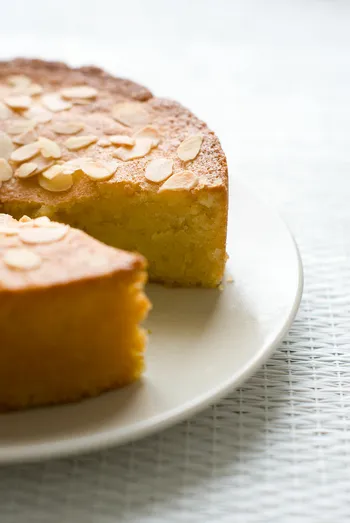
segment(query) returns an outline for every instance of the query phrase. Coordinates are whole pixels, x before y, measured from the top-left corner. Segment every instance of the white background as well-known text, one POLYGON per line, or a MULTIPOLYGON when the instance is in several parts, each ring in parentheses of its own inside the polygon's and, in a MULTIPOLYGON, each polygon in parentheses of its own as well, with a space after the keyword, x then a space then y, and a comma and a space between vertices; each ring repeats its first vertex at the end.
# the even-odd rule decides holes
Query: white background
POLYGON ((245 181, 285 215, 300 245, 305 266, 306 286, 302 308, 289 336, 269 362, 243 388, 191 420, 141 442, 82 458, 0 469, 0 523, 17 523, 206 522, 272 523, 350 521, 350 102, 350 3, 346 0, 197 0, 70 1, 0 0, 0 57, 31 56, 65 60, 73 64, 92 63, 145 84, 158 95, 176 98, 206 120, 218 134, 229 159, 230 175, 245 181))

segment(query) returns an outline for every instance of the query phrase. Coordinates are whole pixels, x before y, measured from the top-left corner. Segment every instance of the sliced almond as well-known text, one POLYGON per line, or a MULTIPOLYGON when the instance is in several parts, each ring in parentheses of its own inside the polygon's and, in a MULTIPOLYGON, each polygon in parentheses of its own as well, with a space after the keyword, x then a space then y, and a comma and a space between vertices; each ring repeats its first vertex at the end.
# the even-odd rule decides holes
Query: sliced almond
POLYGON ((67 110, 71 108, 72 104, 62 99, 59 94, 55 93, 52 93, 41 96, 41 100, 42 104, 49 110, 53 112, 59 112, 67 110))
POLYGON ((72 187, 73 183, 73 179, 72 175, 68 174, 59 174, 50 180, 44 177, 44 173, 39 175, 38 180, 39 185, 44 189, 51 192, 63 192, 68 190, 72 187))
POLYGON ((14 149, 14 146, 12 141, 10 137, 5 133, 0 131, 0 158, 3 158, 7 160, 9 159, 14 149))
POLYGON ((35 142, 37 140, 37 136, 36 132, 32 129, 19 135, 13 137, 13 142, 17 145, 24 145, 35 142))
POLYGON ((11 95, 13 96, 8 96, 4 98, 4 102, 5 102, 7 106, 14 110, 22 110, 27 109, 31 106, 32 101, 30 97, 26 95, 11 95))
POLYGON ((19 178, 24 179, 28 178, 36 174, 37 167, 36 163, 30 162, 26 163, 21 164, 15 173, 15 176, 19 178))
POLYGON ((19 232, 19 228, 14 226, 12 226, 9 224, 1 224, 0 222, 0 234, 2 234, 6 236, 14 236, 18 234, 19 232))
POLYGON ((6 122, 6 130, 8 134, 15 135, 21 134, 26 132, 34 128, 36 124, 36 122, 32 120, 24 119, 17 119, 15 120, 10 120, 6 122))
POLYGON ((57 133, 57 134, 68 135, 73 135, 77 133, 82 130, 84 126, 82 123, 73 121, 58 121, 53 123, 51 127, 53 131, 57 133))
POLYGON ((13 87, 17 88, 21 87, 22 88, 26 88, 30 86, 32 82, 30 78, 24 75, 20 74, 18 75, 12 75, 8 77, 7 78, 8 83, 13 87))
POLYGON ((201 135, 193 135, 185 139, 179 146, 177 150, 177 154, 180 159, 185 162, 192 160, 197 156, 200 150, 203 139, 201 135))
POLYGON ((1 102, 0 103, 0 120, 5 120, 11 117, 13 113, 11 111, 6 105, 1 102))
MULTIPOLYGON (((62 171, 64 170, 64 165, 60 165, 54 164, 56 165, 53 165, 47 169, 42 173, 43 177, 49 180, 51 180, 53 179, 57 176, 61 174, 66 174, 62 171)), ((67 174, 71 174, 73 173, 69 173, 67 174)))
POLYGON ((147 126, 142 129, 136 132, 134 135, 135 138, 143 137, 146 138, 150 138, 154 141, 152 147, 156 147, 159 144, 160 140, 160 136, 159 132, 155 127, 151 126, 147 126))
POLYGON ((109 136, 110 142, 114 145, 120 145, 131 146, 135 145, 135 139, 131 137, 124 135, 111 135, 113 136, 109 136))
POLYGON ((37 227, 46 226, 51 224, 51 220, 46 216, 41 216, 39 217, 34 219, 33 221, 33 225, 37 227))
POLYGON ((31 119, 37 123, 46 123, 52 120, 52 113, 48 111, 42 107, 38 105, 29 108, 23 115, 27 118, 31 119))
POLYGON ((79 85, 81 86, 75 86, 67 88, 61 89, 61 94, 63 98, 72 99, 78 98, 79 99, 89 99, 94 98, 97 96, 98 92, 95 88, 89 86, 83 85, 79 85))
POLYGON ((35 96, 39 95, 43 92, 43 88, 41 85, 34 83, 33 83, 24 90, 25 93, 30 96, 35 96))
POLYGON ((0 182, 4 182, 9 180, 11 179, 13 175, 13 171, 11 166, 8 162, 8 161, 3 158, 0 158, 0 182))
POLYGON ((44 157, 45 158, 53 158, 57 159, 61 157, 61 150, 58 144, 52 140, 49 139, 45 137, 39 137, 39 140, 38 140, 41 153, 44 157))
POLYGON ((32 158, 36 155, 38 154, 40 147, 39 149, 39 145, 38 141, 33 143, 29 144, 19 147, 19 148, 12 152, 11 157, 10 157, 12 161, 19 163, 21 163, 32 158))
POLYGON ((195 174, 190 171, 186 170, 181 172, 180 172, 173 175, 169 178, 168 178, 158 191, 161 192, 168 190, 190 190, 198 184, 198 180, 195 174))
POLYGON ((145 176, 147 180, 157 183, 159 183, 165 180, 172 174, 173 168, 173 160, 164 158, 158 158, 149 162, 146 168, 145 172, 145 176))
POLYGON ((69 226, 64 225, 60 223, 60 226, 54 227, 36 227, 26 228, 20 229, 19 233, 19 237, 24 243, 31 244, 37 244, 50 243, 58 241, 65 237, 69 230, 69 226))
POLYGON ((101 147, 107 147, 111 146, 111 141, 107 138, 102 138, 96 143, 101 147))
POLYGON ((122 146, 115 150, 113 155, 123 161, 131 160, 143 157, 149 153, 151 149, 152 145, 152 139, 148 138, 136 138, 134 147, 130 147, 122 146))
POLYGON ((32 161, 37 166, 35 174, 39 174, 45 171, 53 165, 54 161, 52 158, 46 158, 40 155, 37 155, 32 161))
POLYGON ((83 172, 90 178, 97 181, 103 181, 111 178, 117 169, 117 162, 93 161, 88 162, 82 162, 82 168, 83 172))
POLYGON ((32 220, 29 216, 25 215, 24 215, 20 218, 19 223, 28 223, 32 221, 32 220))
POLYGON ((123 124, 127 126, 132 127, 142 125, 146 125, 149 120, 149 115, 147 111, 141 103, 137 102, 124 102, 118 104, 113 107, 112 111, 112 115, 114 119, 123 124))
POLYGON ((25 248, 10 248, 4 253, 3 260, 6 265, 12 269, 25 270, 30 270, 35 269, 39 267, 41 263, 41 257, 37 254, 25 248))
POLYGON ((69 100, 75 105, 88 105, 90 104, 92 100, 90 99, 82 99, 76 98, 69 100))
POLYGON ((88 135, 90 136, 85 136, 71 137, 66 140, 65 145, 69 150, 76 150, 87 147, 92 144, 96 142, 98 139, 98 137, 93 135, 88 135))

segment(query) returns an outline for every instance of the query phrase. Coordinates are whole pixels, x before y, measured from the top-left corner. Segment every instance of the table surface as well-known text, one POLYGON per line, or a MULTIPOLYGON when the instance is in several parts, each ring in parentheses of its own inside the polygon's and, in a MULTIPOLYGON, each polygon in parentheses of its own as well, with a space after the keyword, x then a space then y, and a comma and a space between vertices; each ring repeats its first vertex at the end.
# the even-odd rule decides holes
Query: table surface
POLYGON ((208 0, 86 1, 62 0, 55 2, 10 0, 1 6, 0 56, 33 55, 79 63, 95 63, 150 86, 156 94, 176 98, 204 118, 219 135, 228 157, 231 176, 244 180, 281 211, 293 231, 301 249, 305 270, 305 292, 300 312, 288 336, 267 364, 243 386, 218 404, 187 421, 148 439, 119 448, 73 459, 2 468, 0 472, 0 523, 196 522, 280 523, 350 521, 350 173, 350 3, 346 0, 208 0))

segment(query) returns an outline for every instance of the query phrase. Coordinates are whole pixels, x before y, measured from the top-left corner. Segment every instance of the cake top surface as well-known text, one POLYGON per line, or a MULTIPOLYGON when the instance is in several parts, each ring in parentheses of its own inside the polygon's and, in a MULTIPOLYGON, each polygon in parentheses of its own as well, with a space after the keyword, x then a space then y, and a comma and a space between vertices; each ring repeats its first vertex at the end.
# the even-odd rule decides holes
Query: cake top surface
POLYGON ((145 262, 142 256, 109 247, 92 238, 83 232, 60 223, 50 221, 46 216, 32 220, 25 216, 18 221, 5 214, 0 214, 0 293, 6 291, 19 291, 52 287, 85 280, 89 280, 104 277, 118 273, 128 273, 133 270, 142 270, 145 266, 145 262))
POLYGON ((204 188, 213 189, 227 185, 227 168, 225 156, 217 137, 206 125, 178 103, 154 97, 147 89, 130 81, 113 77, 100 69, 93 67, 71 68, 61 63, 54 63, 37 60, 19 59, 0 63, 0 201, 28 201, 44 205, 90 197, 98 197, 102 186, 121 183, 127 190, 157 192, 185 190, 196 191, 204 188))

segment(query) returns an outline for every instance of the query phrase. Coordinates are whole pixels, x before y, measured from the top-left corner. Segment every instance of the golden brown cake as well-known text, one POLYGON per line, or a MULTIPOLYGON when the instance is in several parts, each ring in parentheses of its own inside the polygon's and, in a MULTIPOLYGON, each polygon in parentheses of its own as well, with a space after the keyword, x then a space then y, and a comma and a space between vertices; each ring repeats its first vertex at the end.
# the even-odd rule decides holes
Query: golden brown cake
POLYGON ((0 211, 18 218, 25 214, 34 217, 45 216, 81 229, 109 245, 141 253, 148 259, 150 278, 155 281, 187 286, 196 285, 211 287, 218 285, 222 278, 226 258, 227 198, 228 192, 226 159, 217 137, 206 125, 178 103, 154 97, 147 89, 129 81, 115 78, 95 67, 72 69, 63 64, 19 59, 0 63, 0 184, 0 211))
POLYGON ((82 232, 65 225, 51 222, 46 218, 39 218, 33 221, 25 217, 19 222, 3 214, 0 220, 0 410, 16 409, 32 406, 78 400, 131 382, 139 377, 143 369, 144 334, 138 325, 145 316, 150 305, 143 292, 143 287, 146 277, 144 260, 142 256, 117 250, 101 243, 82 232))

